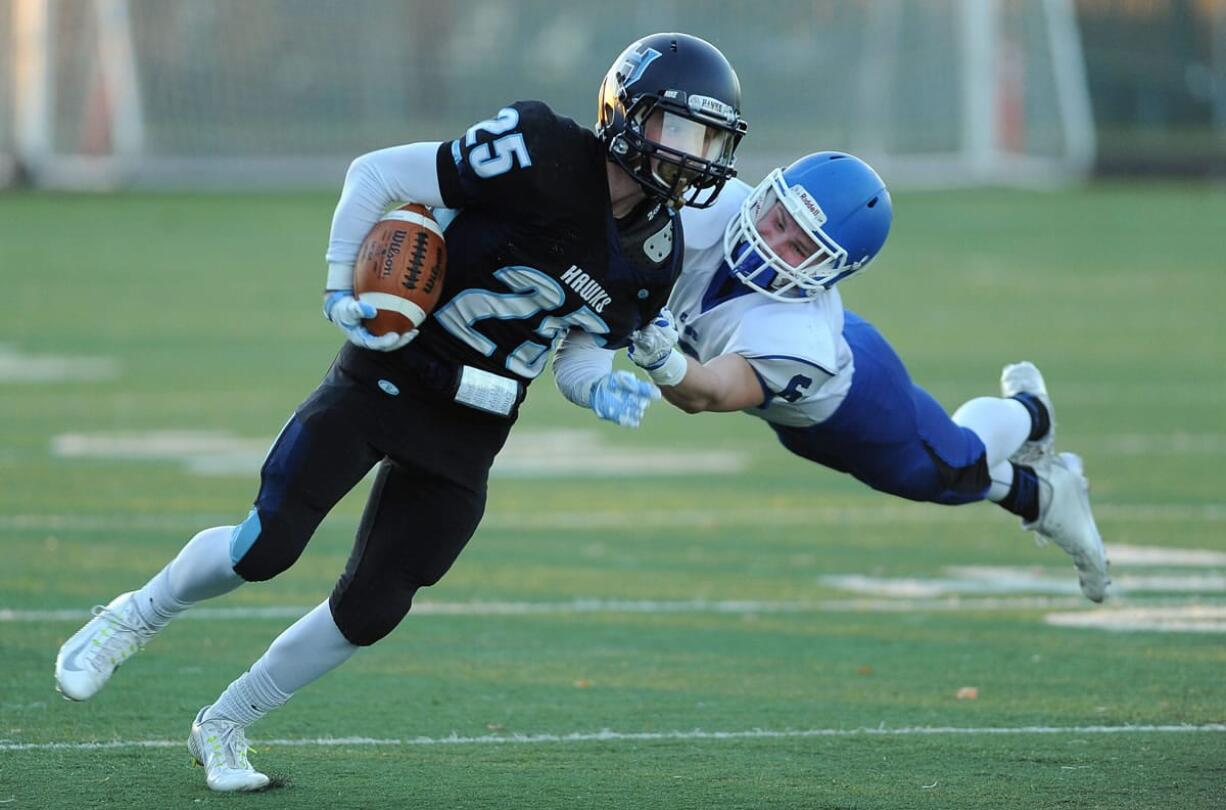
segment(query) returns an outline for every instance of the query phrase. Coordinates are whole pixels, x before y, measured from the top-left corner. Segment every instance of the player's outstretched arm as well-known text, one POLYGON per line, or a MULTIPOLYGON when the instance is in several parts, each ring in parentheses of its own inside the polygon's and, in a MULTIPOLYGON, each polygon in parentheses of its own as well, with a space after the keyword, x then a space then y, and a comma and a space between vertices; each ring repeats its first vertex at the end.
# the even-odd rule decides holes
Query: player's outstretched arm
POLYGON ((643 368, 661 388, 664 398, 674 405, 690 413, 709 411, 736 411, 762 404, 765 398, 762 386, 750 363, 739 354, 731 353, 713 359, 705 365, 681 353, 676 347, 678 335, 671 312, 665 307, 651 323, 634 334, 628 354, 631 360, 643 368))
POLYGON ((665 400, 689 413, 737 411, 761 405, 765 398, 761 384, 750 363, 742 355, 731 353, 713 359, 706 364, 702 364, 690 357, 685 358, 687 365, 683 378, 675 385, 660 387, 665 400))

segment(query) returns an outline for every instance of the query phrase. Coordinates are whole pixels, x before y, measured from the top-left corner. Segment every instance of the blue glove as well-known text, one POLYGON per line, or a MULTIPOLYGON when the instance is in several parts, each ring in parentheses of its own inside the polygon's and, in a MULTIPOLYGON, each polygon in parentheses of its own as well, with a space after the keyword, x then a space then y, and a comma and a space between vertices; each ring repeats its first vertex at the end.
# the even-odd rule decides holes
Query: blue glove
POLYGON ((667 361, 679 337, 674 318, 668 307, 663 307, 650 324, 632 333, 628 354, 629 359, 637 365, 649 371, 661 368, 667 361))
POLYGON ((651 402, 662 397, 659 389, 651 383, 638 378, 629 371, 619 370, 610 373, 593 384, 590 399, 590 407, 601 418, 618 424, 625 427, 635 428, 639 425, 644 412, 651 402))
POLYGON ((379 336, 372 335, 363 325, 363 320, 374 317, 377 313, 376 308, 369 303, 360 301, 354 297, 353 289, 326 291, 323 306, 324 317, 338 326, 350 343, 362 348, 380 351, 391 351, 404 347, 417 336, 417 329, 403 334, 392 332, 379 336))

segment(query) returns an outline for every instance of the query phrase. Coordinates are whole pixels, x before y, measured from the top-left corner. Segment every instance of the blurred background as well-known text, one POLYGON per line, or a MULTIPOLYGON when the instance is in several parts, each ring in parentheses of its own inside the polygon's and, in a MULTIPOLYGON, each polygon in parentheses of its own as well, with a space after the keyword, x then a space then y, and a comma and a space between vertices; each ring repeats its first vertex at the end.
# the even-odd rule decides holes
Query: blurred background
POLYGON ((260 725, 257 738, 307 741, 259 755, 294 787, 261 797, 262 807, 399 807, 793 808, 797 807, 1222 808, 1223 746, 1226 699, 1226 259, 1226 0, 522 0, 0 0, 0 807, 186 807, 205 800, 179 742, 187 721, 296 616, 328 594, 349 552, 368 486, 360 485, 329 515, 294 569, 171 628, 97 700, 74 706, 53 696, 54 653, 94 604, 144 581, 200 527, 232 524, 247 515, 264 455, 291 408, 315 387, 343 338, 319 314, 328 227, 348 160, 386 144, 456 137, 512 100, 535 97, 590 125, 599 81, 618 52, 642 34, 679 29, 713 40, 740 72, 750 133, 738 153, 746 181, 816 148, 846 148, 871 160, 895 192, 895 222, 883 258, 840 288, 845 303, 885 332, 915 378, 948 408, 995 390, 1002 363, 1031 359, 1043 369, 1058 406, 1060 449, 1083 453, 1113 567, 1113 601, 1091 610, 1062 551, 1035 547, 1001 509, 907 504, 784 452, 762 421, 736 413, 689 416, 658 403, 637 431, 625 431, 567 403, 543 374, 494 470, 486 519, 451 573, 418 602, 402 629, 260 725), (536 746, 456 745, 456 736, 586 734, 604 729, 664 734, 536 746), (437 739, 439 746, 312 748, 319 738, 437 739), (983 734, 881 736, 882 727, 981 730, 983 734), (865 736, 777 736, 775 729, 860 729, 865 736), (1097 738, 1027 732, 1043 725, 1111 730, 1097 738), (691 739, 691 730, 762 733, 753 739, 691 739))
POLYGON ((335 188, 352 156, 393 143, 450 138, 513 99, 535 97, 585 124, 594 120, 596 86, 614 57, 636 36, 666 29, 703 35, 723 50, 740 74, 751 132, 741 151, 741 174, 752 183, 772 167, 815 148, 849 149, 871 160, 895 187, 1066 184, 1100 174, 1226 178, 1226 0, 625 0, 617 3, 475 0, 0 0, 0 184, 75 189, 140 187, 335 188))

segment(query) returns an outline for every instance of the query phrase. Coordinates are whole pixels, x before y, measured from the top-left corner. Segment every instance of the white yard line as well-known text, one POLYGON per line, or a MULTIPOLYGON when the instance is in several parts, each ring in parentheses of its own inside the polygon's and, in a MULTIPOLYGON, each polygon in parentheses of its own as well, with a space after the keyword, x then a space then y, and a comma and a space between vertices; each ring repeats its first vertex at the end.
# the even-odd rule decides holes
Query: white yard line
POLYGON ((1048 614, 1045 618, 1046 623, 1054 626, 1095 629, 1117 632, 1143 632, 1226 633, 1226 606, 1197 604, 1195 605, 1134 607, 1098 612, 1060 612, 1048 614))
POLYGON ((1084 452, 1093 454, 1132 456, 1172 455, 1220 455, 1226 452, 1226 435, 1218 433, 1204 433, 1198 434, 1177 432, 1166 434, 1116 434, 1085 438, 1077 447, 1084 447, 1084 452))
MULTIPOLYGON (((643 531, 655 529, 827 525, 962 524, 995 522, 996 510, 966 508, 954 509, 916 505, 894 506, 884 503, 874 506, 840 506, 745 508, 623 509, 600 509, 588 511, 548 511, 521 513, 492 509, 482 523, 481 530, 532 530, 605 531, 630 527, 643 531)), ((192 514, 118 515, 35 513, 0 515, 0 530, 71 531, 157 531, 181 533, 234 522, 245 516, 237 511, 231 514, 192 514)), ((1226 523, 1226 504, 1181 505, 1159 504, 1096 504, 1094 508, 1097 520, 1139 523, 1197 522, 1226 523)), ((338 514, 329 522, 356 525, 357 515, 338 514)))
POLYGON ((1226 566, 1226 552, 1203 549, 1193 549, 1165 547, 1140 546, 1127 544, 1111 543, 1109 550, 1112 566, 1182 566, 1195 567, 1226 566))
POLYGON ((60 355, 46 354, 36 355, 24 354, 10 344, 0 344, 0 383, 88 382, 110 380, 118 377, 121 369, 119 361, 111 357, 60 355))
MULTIPOLYGON (((859 574, 825 574, 816 579, 821 584, 844 591, 874 597, 919 599, 958 595, 1061 594, 1078 594, 1077 582, 1063 570, 1045 567, 989 566, 946 566, 935 576, 907 577, 882 577, 859 574)), ((1226 594, 1226 573, 1213 569, 1175 569, 1146 573, 1123 572, 1117 568, 1112 572, 1112 597, 1134 597, 1143 593, 1184 594, 1226 594)))
MULTIPOLYGON (((708 731, 620 732, 609 730, 585 733, 501 735, 389 738, 349 737, 252 740, 256 746, 315 747, 490 745, 525 745, 617 741, 641 742, 660 741, 706 741, 840 737, 860 737, 1020 735, 1089 735, 1155 733, 1226 733, 1226 723, 1193 725, 1059 726, 993 727, 969 727, 829 728, 786 730, 755 729, 739 731, 708 731)), ((101 742, 64 742, 22 743, 0 739, 0 751, 87 750, 141 748, 178 748, 184 746, 183 740, 116 740, 101 742)))
MULTIPOLYGON (((623 477, 651 475, 678 476, 740 473, 748 464, 748 456, 743 452, 684 448, 661 449, 610 444, 608 431, 585 429, 528 429, 512 435, 494 463, 491 473, 494 477, 544 478, 599 476, 623 477)), ((182 463, 188 471, 206 475, 253 475, 259 471, 272 440, 265 438, 244 438, 225 431, 175 430, 159 430, 61 434, 52 439, 50 450, 54 457, 110 459, 129 461, 172 461, 182 463)))
MULTIPOLYGON (((413 616, 517 616, 634 613, 658 614, 760 614, 843 612, 903 612, 922 611, 949 612, 1045 610, 1061 608, 1084 608, 1088 611, 1105 611, 1111 608, 1096 608, 1081 597, 1049 597, 1039 596, 959 598, 953 597, 924 599, 854 598, 847 599, 776 601, 737 600, 623 600, 588 598, 554 602, 486 601, 460 602, 415 602, 412 611, 413 616)), ((201 607, 184 614, 184 618, 203 620, 295 619, 305 614, 312 606, 279 605, 270 606, 201 607)), ((0 623, 22 623, 56 621, 79 621, 89 617, 89 610, 84 608, 46 609, 0 608, 0 623)), ((1112 604, 1142 607, 1200 607, 1218 609, 1226 603, 1202 596, 1185 597, 1112 599, 1112 604)))

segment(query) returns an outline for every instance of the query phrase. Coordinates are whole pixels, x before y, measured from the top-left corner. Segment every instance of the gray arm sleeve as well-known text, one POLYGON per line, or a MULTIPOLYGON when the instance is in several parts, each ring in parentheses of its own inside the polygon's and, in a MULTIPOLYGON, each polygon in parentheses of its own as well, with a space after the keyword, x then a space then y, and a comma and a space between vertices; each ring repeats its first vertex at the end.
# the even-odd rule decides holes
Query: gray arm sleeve
POLYGON ((351 268, 356 259, 361 244, 366 235, 392 205, 415 201, 433 207, 443 207, 436 162, 439 142, 420 142, 378 150, 361 156, 351 163, 333 216, 326 259, 330 267, 329 289, 334 288, 331 276, 333 266, 351 268))
POLYGON ((593 336, 579 329, 570 329, 555 353, 553 360, 553 373, 558 390, 571 402, 581 407, 590 407, 591 390, 594 383, 611 372, 615 352, 599 346, 593 336))

